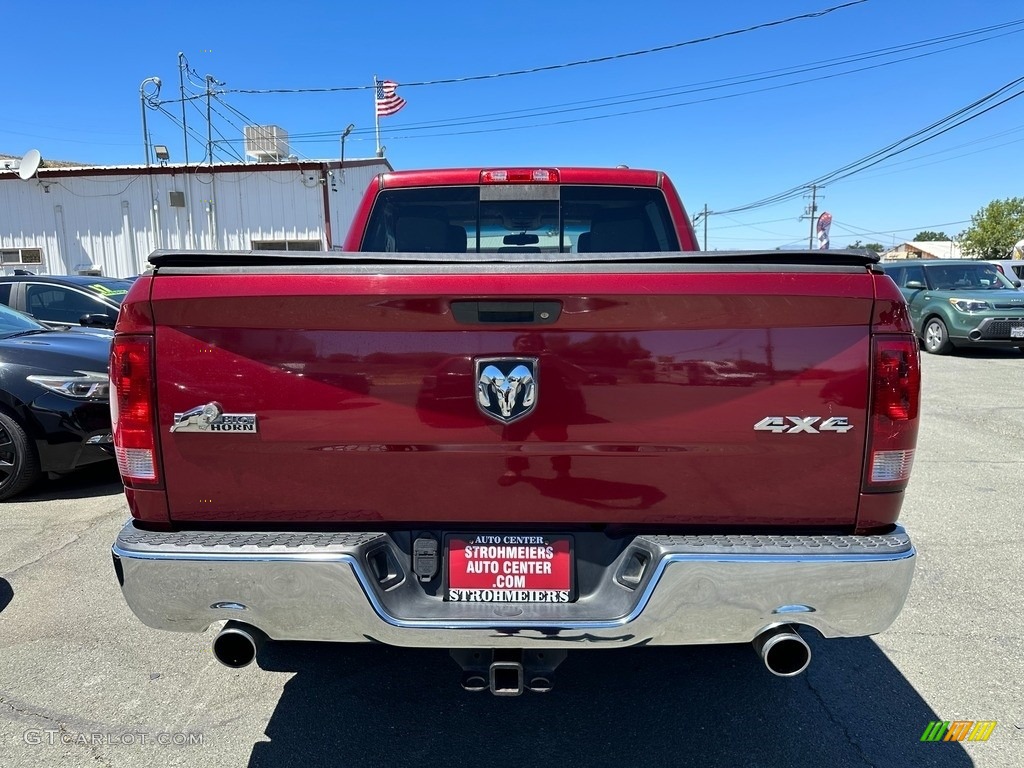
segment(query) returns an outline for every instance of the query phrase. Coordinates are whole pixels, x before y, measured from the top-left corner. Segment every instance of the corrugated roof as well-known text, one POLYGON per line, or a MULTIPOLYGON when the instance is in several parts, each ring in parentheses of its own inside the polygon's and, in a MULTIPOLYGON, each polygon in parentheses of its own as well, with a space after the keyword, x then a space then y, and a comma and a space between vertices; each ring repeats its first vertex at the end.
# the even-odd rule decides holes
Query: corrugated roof
MULTIPOLYGON (((157 164, 147 166, 143 164, 94 166, 74 165, 51 167, 45 163, 40 169, 39 177, 50 177, 102 175, 152 174, 157 175, 191 172, 206 173, 220 173, 266 171, 304 171, 325 165, 331 169, 339 169, 342 165, 339 159, 310 159, 254 163, 218 163, 211 166, 179 163, 157 164)), ((387 158, 346 159, 343 166, 350 168, 379 165, 383 170, 390 171, 394 170, 387 158)), ((18 179, 18 175, 0 173, 0 180, 11 178, 18 179)))

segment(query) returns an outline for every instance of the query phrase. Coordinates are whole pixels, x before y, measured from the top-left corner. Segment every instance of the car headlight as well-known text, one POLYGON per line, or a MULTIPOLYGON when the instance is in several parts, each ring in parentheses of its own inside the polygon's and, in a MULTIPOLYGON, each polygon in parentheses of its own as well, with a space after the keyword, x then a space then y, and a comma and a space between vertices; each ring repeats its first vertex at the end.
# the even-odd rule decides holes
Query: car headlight
POLYGON ((958 311, 966 313, 972 313, 987 310, 991 308, 988 302, 979 300, 969 299, 951 298, 950 302, 958 311))
POLYGON ((110 386, 108 373, 104 373, 85 371, 75 371, 76 376, 42 375, 29 375, 28 380, 46 389, 71 398, 83 400, 105 400, 109 399, 110 386))

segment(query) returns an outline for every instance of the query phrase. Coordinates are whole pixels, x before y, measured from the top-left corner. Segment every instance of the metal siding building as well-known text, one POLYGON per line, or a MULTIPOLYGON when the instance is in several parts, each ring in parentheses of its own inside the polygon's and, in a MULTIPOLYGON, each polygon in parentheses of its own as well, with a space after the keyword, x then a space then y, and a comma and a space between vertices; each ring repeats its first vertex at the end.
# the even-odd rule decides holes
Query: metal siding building
POLYGON ((365 189, 376 174, 392 169, 386 159, 337 161, 303 161, 205 166, 164 165, 152 166, 43 168, 26 182, 10 171, 0 173, 0 248, 4 273, 21 267, 34 272, 61 275, 96 269, 106 276, 125 277, 145 270, 149 254, 157 248, 239 250, 280 247, 323 250, 340 248, 365 189))

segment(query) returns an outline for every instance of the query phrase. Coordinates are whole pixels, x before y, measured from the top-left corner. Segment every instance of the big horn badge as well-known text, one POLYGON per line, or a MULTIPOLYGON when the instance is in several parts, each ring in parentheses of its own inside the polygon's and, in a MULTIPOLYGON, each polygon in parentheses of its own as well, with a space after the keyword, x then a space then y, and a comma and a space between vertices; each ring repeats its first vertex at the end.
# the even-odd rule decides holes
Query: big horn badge
POLYGON ((478 407, 486 416, 507 424, 527 416, 536 406, 538 394, 538 358, 498 358, 480 358, 475 361, 476 399, 478 407))

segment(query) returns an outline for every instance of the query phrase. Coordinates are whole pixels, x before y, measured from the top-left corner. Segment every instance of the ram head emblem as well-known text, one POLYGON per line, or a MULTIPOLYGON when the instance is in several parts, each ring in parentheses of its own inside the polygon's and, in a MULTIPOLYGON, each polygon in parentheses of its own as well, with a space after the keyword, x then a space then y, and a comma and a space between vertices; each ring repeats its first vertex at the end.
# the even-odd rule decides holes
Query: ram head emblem
POLYGON ((509 423, 525 416, 534 409, 537 399, 537 358, 487 358, 476 360, 476 398, 478 406, 486 415, 503 423, 509 423))

